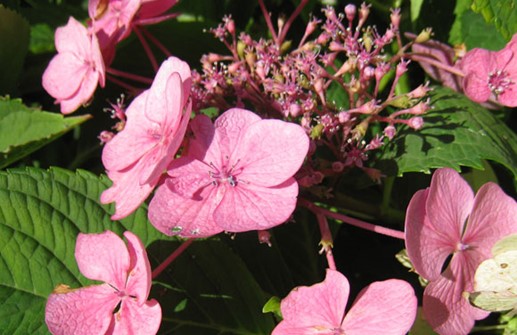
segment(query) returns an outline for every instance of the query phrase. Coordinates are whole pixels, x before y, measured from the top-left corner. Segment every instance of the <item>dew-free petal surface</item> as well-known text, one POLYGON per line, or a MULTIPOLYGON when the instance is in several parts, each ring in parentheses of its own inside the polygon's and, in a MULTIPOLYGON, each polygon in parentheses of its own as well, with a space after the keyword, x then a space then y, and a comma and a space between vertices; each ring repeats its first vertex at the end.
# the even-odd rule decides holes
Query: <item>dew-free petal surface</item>
POLYGON ((162 315, 161 308, 155 299, 148 301, 141 305, 137 305, 137 303, 128 298, 122 302, 120 310, 114 315, 115 322, 114 323, 112 333, 107 334, 120 335, 124 335, 128 334, 135 335, 152 335, 157 333, 160 326, 162 315))
POLYGON ((146 251, 145 247, 141 241, 136 235, 129 231, 125 231, 124 236, 127 240, 127 247, 130 257, 131 264, 126 284, 126 293, 132 296, 136 296, 137 300, 136 303, 140 306, 146 302, 151 288, 151 268, 146 251))

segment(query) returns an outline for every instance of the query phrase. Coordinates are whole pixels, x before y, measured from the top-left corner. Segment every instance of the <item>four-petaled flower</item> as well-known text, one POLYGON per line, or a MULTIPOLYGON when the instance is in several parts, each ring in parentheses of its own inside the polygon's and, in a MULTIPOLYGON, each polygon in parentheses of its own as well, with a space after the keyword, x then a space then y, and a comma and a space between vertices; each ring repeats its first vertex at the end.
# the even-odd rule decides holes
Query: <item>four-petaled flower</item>
POLYGON ((116 202, 116 211, 112 219, 117 220, 127 216, 137 208, 147 197, 158 183, 160 177, 166 170, 180 146, 184 136, 190 117, 191 105, 188 101, 191 83, 191 75, 189 65, 174 57, 170 57, 161 65, 150 89, 144 92, 134 99, 126 111, 127 121, 124 129, 106 144, 102 154, 102 160, 108 175, 113 182, 113 186, 102 193, 101 198, 102 203, 116 202))
POLYGON ((216 234, 222 231, 235 232, 267 229, 285 222, 295 209, 299 187, 293 176, 301 166, 308 152, 309 140, 304 130, 298 125, 278 120, 263 120, 251 111, 235 108, 224 112, 213 124, 207 116, 199 115, 191 123, 193 137, 190 141, 187 153, 170 164, 169 175, 164 185, 160 186, 150 204, 149 211, 149 219, 156 228, 167 235, 177 234, 184 237, 204 237, 216 234))
POLYGON ((495 52, 478 48, 473 49, 467 53, 461 61, 460 66, 465 75, 463 82, 463 87, 466 95, 472 100, 478 102, 484 102, 492 98, 504 106, 513 107, 517 107, 517 33, 508 44, 502 50, 495 52))
POLYGON ((495 183, 487 183, 480 188, 475 197, 473 191, 457 172, 449 168, 437 169, 433 177, 429 188, 416 192, 408 206, 405 225, 407 253, 417 272, 429 281, 424 293, 423 302, 424 316, 431 326, 442 335, 454 335, 467 334, 473 326, 475 321, 486 317, 489 313, 470 305, 466 292, 473 291, 474 272, 482 261, 491 257, 491 249, 495 242, 507 235, 517 232, 517 206, 514 200, 508 196, 495 183), (449 264, 442 274, 442 268, 450 254, 453 254, 449 264))
POLYGON ((314 334, 329 335, 402 335, 407 333, 415 320, 417 308, 417 300, 412 287, 405 281, 394 279, 378 282, 374 282, 361 291, 348 313, 344 315, 350 289, 348 281, 344 275, 334 270, 327 269, 326 277, 324 281, 309 287, 296 287, 281 303, 282 320, 273 331, 271 335, 310 335, 314 334))
POLYGON ((72 113, 82 105, 89 102, 98 84, 103 87, 105 83, 105 68, 97 37, 89 32, 83 25, 73 18, 71 16, 66 26, 57 28, 55 35, 55 43, 58 54, 51 60, 42 77, 42 84, 44 88, 61 106, 61 112, 65 114, 72 113))
POLYGON ((123 234, 127 240, 127 247, 121 238, 109 230, 100 234, 79 234, 76 245, 75 254, 79 269, 84 276, 90 279, 105 282, 101 284, 77 289, 72 289, 65 285, 59 285, 49 297, 46 305, 45 320, 49 330, 53 335, 120 334, 156 334, 161 323, 161 307, 155 299, 147 301, 151 285, 151 271, 145 248, 137 236, 128 231, 123 234))

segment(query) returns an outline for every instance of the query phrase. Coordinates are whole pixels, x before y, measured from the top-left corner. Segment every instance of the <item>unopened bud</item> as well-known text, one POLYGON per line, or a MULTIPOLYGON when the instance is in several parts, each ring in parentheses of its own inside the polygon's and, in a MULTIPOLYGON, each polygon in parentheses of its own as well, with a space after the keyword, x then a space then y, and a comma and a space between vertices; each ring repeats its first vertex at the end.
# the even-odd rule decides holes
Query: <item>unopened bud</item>
POLYGON ((392 125, 390 124, 385 128, 383 132, 386 137, 391 140, 395 136, 396 132, 396 128, 392 125))
POLYGON ((408 126, 416 130, 418 130, 423 126, 424 122, 423 118, 416 116, 418 117, 413 117, 408 120, 408 126))
POLYGON ((345 10, 346 17, 349 22, 351 22, 354 20, 357 10, 356 6, 352 4, 347 4, 349 5, 345 6, 345 10))
POLYGON ((321 138, 322 132, 323 134, 324 127, 322 124, 318 124, 313 127, 312 127, 310 135, 311 139, 317 139, 321 138))
POLYGON ((270 239, 271 238, 271 234, 266 230, 258 230, 258 239, 260 244, 267 244, 270 248, 272 245, 270 239))
POLYGON ((359 11, 359 15, 360 25, 362 25, 366 20, 370 12, 370 5, 367 5, 363 2, 361 6, 359 11))
POLYGON ((344 169, 344 165, 343 163, 339 161, 336 161, 332 163, 332 169, 333 171, 338 173, 343 171, 344 169))
POLYGON ((426 28, 416 37, 415 42, 418 43, 422 43, 426 42, 431 38, 433 34, 432 32, 432 28, 426 28))
POLYGON ((237 52, 240 59, 243 59, 244 57, 244 51, 246 47, 246 44, 240 40, 237 43, 237 52))
POLYGON ((285 41, 280 47, 280 53, 283 54, 287 53, 289 50, 292 44, 293 43, 289 40, 287 41, 285 41))
POLYGON ((400 8, 395 8, 391 10, 390 18, 391 22, 392 25, 395 30, 398 30, 399 28, 401 17, 400 12, 400 8))

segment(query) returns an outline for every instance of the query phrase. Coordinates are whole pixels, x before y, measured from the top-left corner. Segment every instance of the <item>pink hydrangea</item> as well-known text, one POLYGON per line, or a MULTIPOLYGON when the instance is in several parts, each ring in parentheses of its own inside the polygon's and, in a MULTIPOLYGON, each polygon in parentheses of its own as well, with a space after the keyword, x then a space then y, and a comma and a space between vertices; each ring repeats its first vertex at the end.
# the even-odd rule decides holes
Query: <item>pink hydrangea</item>
POLYGON ((499 186, 493 183, 488 183, 482 186, 475 196, 472 190, 455 170, 444 168, 436 171, 432 178, 430 188, 418 191, 412 198, 407 210, 405 226, 407 253, 417 272, 429 281, 424 293, 423 302, 424 316, 435 331, 443 335, 456 335, 467 334, 473 326, 475 321, 486 317, 489 313, 471 306, 465 293, 473 290, 474 273, 479 264, 486 259, 491 258, 491 249, 495 242, 508 235, 517 232, 517 206, 515 201, 501 190, 499 186), (447 259, 452 254, 451 261, 442 274, 442 269, 447 259))
POLYGON ((468 51, 460 63, 460 67, 465 74, 463 81, 463 87, 466 95, 472 100, 478 102, 484 102, 493 99, 505 106, 512 107, 517 107, 517 33, 508 44, 502 50, 495 52, 478 48, 468 51))
POLYGON ((167 235, 179 234, 184 237, 206 237, 223 231, 238 232, 253 230, 264 230, 285 222, 295 209, 299 187, 293 176, 301 166, 309 149, 309 140, 304 130, 299 125, 278 120, 263 120, 252 112, 237 108, 224 112, 213 124, 207 116, 199 115, 191 123, 193 135, 187 153, 170 165, 169 176, 163 185, 159 187, 150 204, 149 211, 149 219, 156 228, 167 235))
POLYGON ((55 43, 58 53, 51 61, 45 71, 42 78, 42 84, 44 88, 61 106, 61 112, 65 114, 72 113, 82 105, 89 102, 98 84, 103 87, 105 83, 105 68, 97 37, 89 32, 83 25, 73 18, 71 16, 66 26, 57 29, 55 35, 55 43))
POLYGON ((182 142, 190 117, 191 105, 188 101, 191 83, 190 69, 188 64, 174 57, 170 57, 161 65, 150 89, 143 92, 129 105, 126 111, 127 122, 124 129, 105 145, 102 155, 102 160, 108 175, 113 182, 112 186, 101 194, 101 203, 116 202, 116 211, 112 219, 117 220, 127 216, 135 210, 148 196, 157 184, 161 176, 174 157, 182 142))
POLYGON ((128 231, 123 234, 127 240, 127 246, 120 237, 110 231, 99 234, 79 234, 76 245, 75 254, 79 269, 84 276, 92 280, 102 281, 103 284, 76 289, 72 289, 65 285, 59 285, 49 297, 46 305, 45 320, 50 332, 55 335, 64 335, 109 334, 118 335, 131 334, 140 335, 156 334, 161 322, 161 307, 155 299, 147 301, 151 285, 151 269, 144 246, 137 236, 128 231))
POLYGON ((282 320, 273 331, 271 335, 308 335, 317 334, 336 335, 340 334, 353 335, 403 335, 407 333, 415 320, 417 308, 417 300, 412 287, 404 281, 395 279, 372 283, 360 292, 348 313, 345 312, 350 290, 348 280, 339 272, 328 269, 324 281, 309 287, 296 287, 281 303, 282 320))

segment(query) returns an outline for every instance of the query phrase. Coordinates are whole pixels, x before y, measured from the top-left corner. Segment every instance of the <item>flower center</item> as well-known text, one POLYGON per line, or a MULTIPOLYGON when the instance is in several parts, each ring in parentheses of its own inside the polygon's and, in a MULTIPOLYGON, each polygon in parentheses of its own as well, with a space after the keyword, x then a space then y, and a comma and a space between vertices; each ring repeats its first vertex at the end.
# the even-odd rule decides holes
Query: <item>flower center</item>
POLYGON ((471 246, 467 244, 463 244, 462 242, 458 242, 456 246, 456 250, 454 251, 461 251, 459 252, 465 251, 472 248, 471 247, 471 246))
POLYGON ((488 82, 488 86, 491 91, 497 96, 501 94, 510 87, 513 83, 513 81, 508 77, 508 73, 506 71, 498 70, 489 73, 488 82))
POLYGON ((212 163, 209 164, 212 169, 208 172, 211 179, 212 185, 217 186, 223 183, 228 183, 232 187, 236 187, 239 181, 236 176, 241 173, 241 169, 235 167, 239 163, 239 159, 236 164, 232 165, 227 164, 223 165, 220 169, 212 163))

